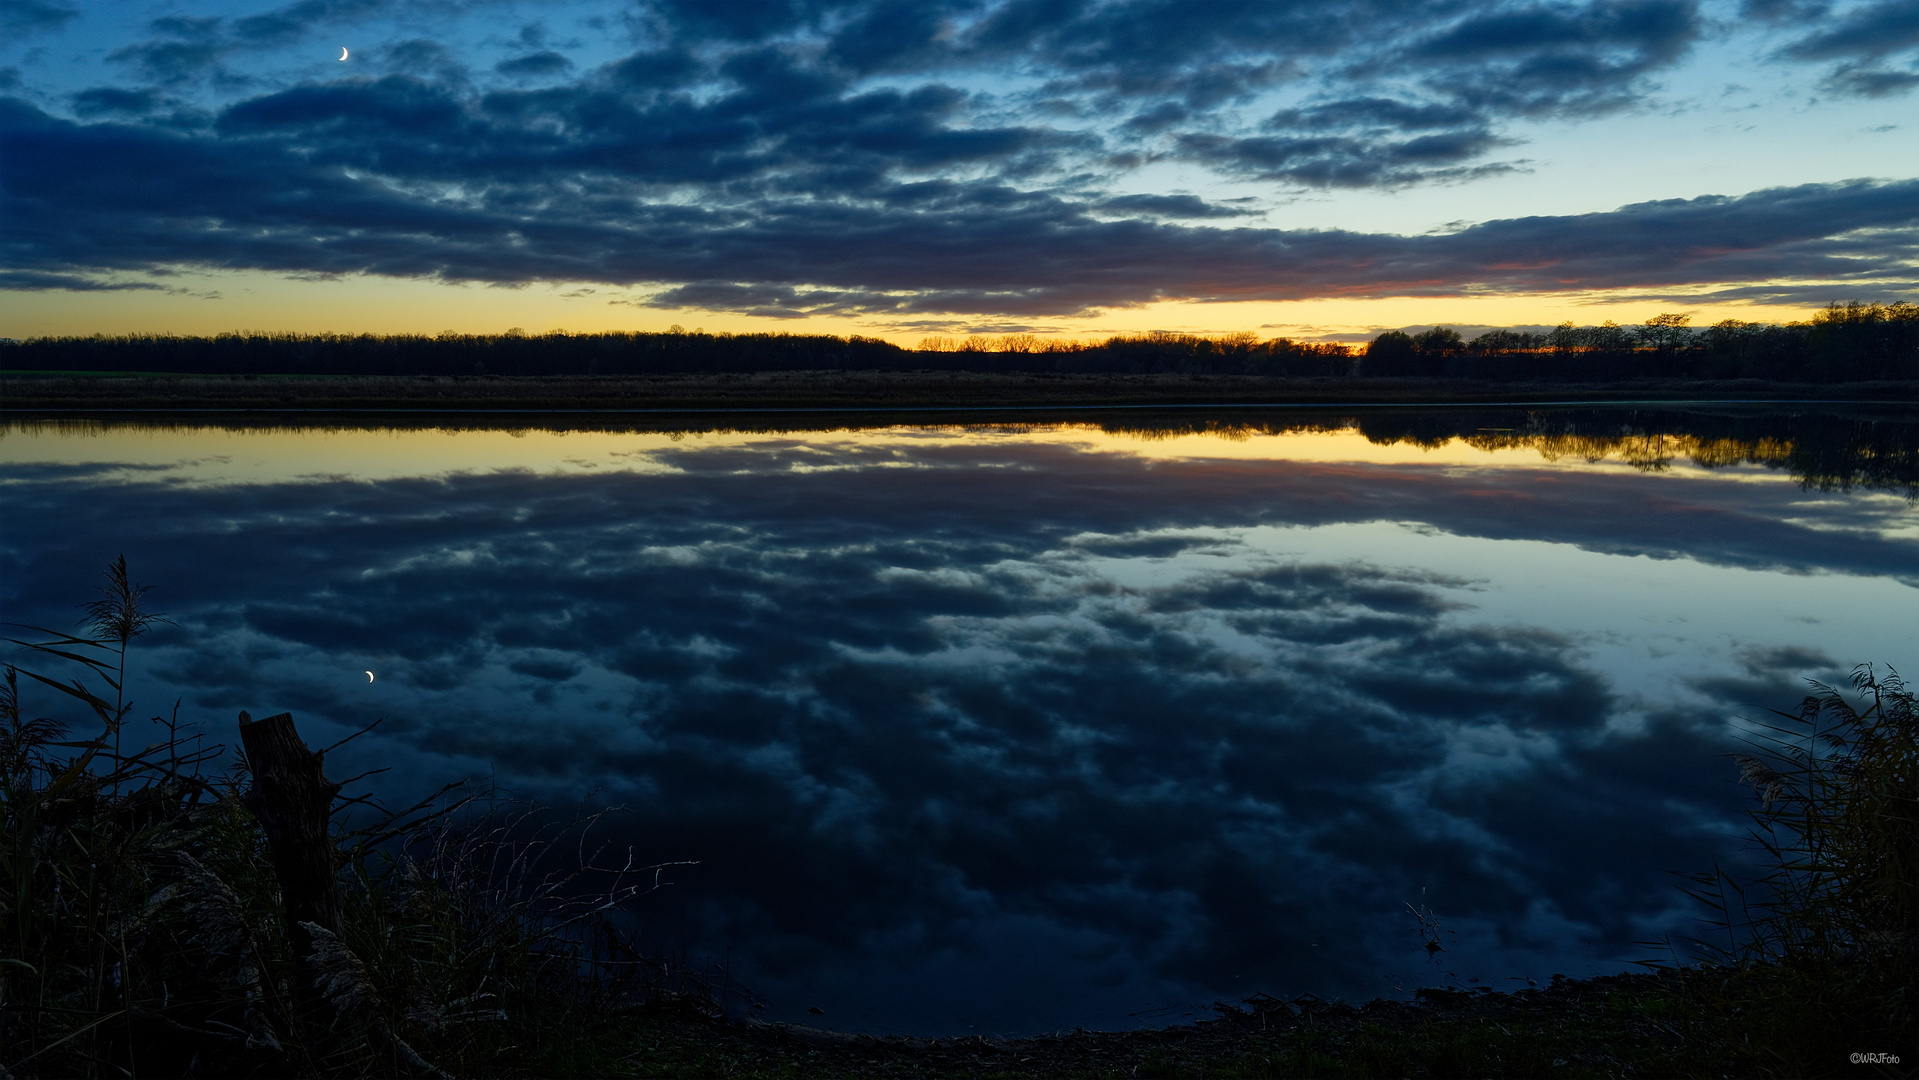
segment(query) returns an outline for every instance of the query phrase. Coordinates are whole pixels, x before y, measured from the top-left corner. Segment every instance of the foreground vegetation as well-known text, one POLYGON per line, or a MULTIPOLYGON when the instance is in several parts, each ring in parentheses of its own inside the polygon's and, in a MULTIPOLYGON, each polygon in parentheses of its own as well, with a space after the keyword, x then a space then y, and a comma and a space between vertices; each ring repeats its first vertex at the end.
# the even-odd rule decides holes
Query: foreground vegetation
POLYGON ((657 869, 592 855, 593 817, 557 821, 543 810, 445 792, 399 812, 351 798, 322 813, 335 872, 330 915, 298 924, 283 855, 260 829, 258 787, 245 758, 224 773, 216 768, 227 751, 156 717, 159 740, 136 751, 122 684, 126 648, 156 620, 120 560, 110 569, 104 598, 91 606, 93 635, 9 639, 44 660, 79 665, 84 679, 61 679, 8 667, 0 691, 0 883, 0 1076, 582 1075, 621 1072, 619 1048, 606 1035, 636 1001, 705 996, 702 983, 631 950, 614 921, 620 908, 652 887, 657 869), (22 712, 22 676, 84 707, 95 730, 83 740, 63 739, 63 724, 22 712))
POLYGON ((218 771, 225 750, 161 717, 138 727, 123 691, 126 649, 157 620, 120 560, 110 568, 102 599, 89 606, 91 633, 10 640, 44 662, 79 666, 81 679, 6 668, 0 701, 0 1076, 684 1076, 1741 1076, 1910 1075, 1919 1061, 1919 709, 1898 675, 1860 668, 1850 694, 1818 686, 1796 712, 1775 714, 1736 763, 1757 797, 1753 835, 1770 862, 1757 882, 1710 871, 1690 883, 1713 916, 1713 935, 1671 967, 1504 993, 1433 988, 1410 1002, 1335 1003, 1262 997, 1216 1005, 1216 1020, 1149 1032, 1065 1033, 1019 1040, 875 1038, 728 1019, 711 983, 632 948, 618 913, 650 887, 658 869, 589 853, 594 818, 559 820, 537 809, 437 796, 396 813, 351 798, 322 812, 337 901, 318 921, 301 921, 281 839, 268 834, 257 758, 218 771), (21 677, 86 711, 90 737, 65 739, 61 724, 23 712, 21 677), (161 733, 141 750, 128 739, 142 729, 161 733))

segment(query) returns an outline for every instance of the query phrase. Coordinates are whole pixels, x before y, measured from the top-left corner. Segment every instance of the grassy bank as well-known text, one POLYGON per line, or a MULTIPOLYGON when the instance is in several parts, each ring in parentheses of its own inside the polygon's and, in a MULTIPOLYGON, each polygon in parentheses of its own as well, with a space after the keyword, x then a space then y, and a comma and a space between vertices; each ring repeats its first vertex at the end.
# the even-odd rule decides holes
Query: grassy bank
POLYGON ((1797 383, 1744 380, 1639 379, 1597 383, 1484 381, 1438 378, 1356 378, 1178 374, 1040 374, 919 371, 802 371, 628 376, 569 376, 273 377, 169 375, 86 376, 14 372, 0 380, 0 413, 19 414, 59 410, 221 410, 321 412, 367 410, 654 410, 1004 408, 1109 406, 1576 402, 1770 400, 1919 403, 1919 383, 1797 383))

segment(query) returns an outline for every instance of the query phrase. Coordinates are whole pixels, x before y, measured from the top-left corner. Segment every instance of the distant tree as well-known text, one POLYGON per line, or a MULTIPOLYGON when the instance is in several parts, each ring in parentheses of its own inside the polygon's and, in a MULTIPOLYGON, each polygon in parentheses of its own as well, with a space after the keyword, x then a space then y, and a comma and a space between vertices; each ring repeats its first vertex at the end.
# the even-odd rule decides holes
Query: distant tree
POLYGON ((1540 346, 1540 339, 1530 333, 1504 329, 1490 331, 1479 336, 1466 344, 1475 351, 1489 353, 1499 353, 1531 350, 1540 346))
POLYGON ((1587 328, 1589 348, 1595 352, 1617 353, 1629 351, 1633 348, 1635 341, 1632 332, 1612 321, 1608 320, 1596 327, 1587 328))
POLYGON ((1424 357, 1433 358, 1444 358, 1463 351, 1465 343, 1460 334, 1455 330, 1442 327, 1435 327, 1413 337, 1413 343, 1417 352, 1424 357))
POLYGON ((1700 332, 1694 342, 1702 353, 1695 373, 1706 377, 1717 378, 1752 377, 1754 373, 1755 348, 1767 327, 1736 319, 1725 319, 1700 332))
POLYGON ((1488 379, 1533 379, 1548 374, 1547 365, 1541 363, 1541 354, 1546 348, 1545 338, 1530 333, 1505 329, 1486 332, 1466 343, 1466 354, 1451 363, 1459 374, 1488 379))
POLYGON ((1843 305, 1836 303, 1815 315, 1806 337, 1813 375, 1826 381, 1845 381, 1919 378, 1919 306, 1907 302, 1863 304, 1856 300, 1843 305))
POLYGON ((1380 335, 1369 345, 1360 366, 1360 373, 1365 376, 1400 376, 1412 374, 1417 360, 1417 351, 1412 337, 1401 331, 1390 331, 1380 335))
POLYGON ((1569 321, 1561 323, 1546 336, 1547 345, 1562 355, 1584 351, 1587 345, 1584 329, 1569 321))
POLYGON ((1324 344, 1302 343, 1279 337, 1249 348, 1243 368, 1247 373, 1288 376, 1345 376, 1353 374, 1359 357, 1351 347, 1343 344, 1324 344))
POLYGON ((1640 342, 1647 346, 1662 351, 1667 351, 1691 344, 1692 332, 1689 328, 1691 315, 1678 313, 1661 313, 1647 320, 1637 332, 1640 342))
POLYGON ((1423 376, 1436 376, 1448 374, 1458 374, 1457 358, 1465 351, 1465 343, 1458 331, 1442 327, 1436 327, 1412 337, 1415 356, 1413 368, 1408 374, 1423 376))

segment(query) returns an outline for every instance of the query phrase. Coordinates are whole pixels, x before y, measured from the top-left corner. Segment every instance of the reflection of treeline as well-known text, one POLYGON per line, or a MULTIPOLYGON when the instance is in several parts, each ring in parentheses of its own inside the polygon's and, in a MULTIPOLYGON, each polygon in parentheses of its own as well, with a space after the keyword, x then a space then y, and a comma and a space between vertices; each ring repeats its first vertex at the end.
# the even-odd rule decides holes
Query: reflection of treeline
POLYGON ((676 331, 661 333, 422 335, 235 333, 201 337, 144 334, 82 337, 41 337, 0 346, 0 368, 17 371, 142 372, 226 375, 634 375, 729 372, 922 370, 1027 373, 1203 373, 1308 376, 1349 374, 1355 361, 1352 347, 1259 339, 1252 333, 1216 336, 1157 333, 1113 337, 1101 342, 1047 342, 1028 334, 959 340, 933 339, 914 351, 877 338, 784 334, 718 334, 676 331))
MULTIPOLYGON (((1754 464, 1784 470, 1808 486, 1823 490, 1878 489, 1919 497, 1919 423, 1881 418, 1813 414, 1742 417, 1648 413, 1614 414, 1579 411, 1537 413, 1502 424, 1483 422, 1464 430, 1474 417, 1460 417, 1453 437, 1482 449, 1528 448, 1548 457, 1614 458, 1645 470, 1663 469, 1681 458, 1707 468, 1754 464)), ((1422 418, 1362 418, 1359 428, 1374 442, 1418 441, 1431 435, 1422 418)))
MULTIPOLYGON (((1457 440, 1483 450, 1531 450, 1552 461, 1567 457, 1620 461, 1642 470, 1659 471, 1683 459, 1707 468, 1753 464, 1784 471, 1807 486, 1824 490, 1887 490, 1919 499, 1919 420, 1853 407, 1788 413, 1725 412, 1607 408, 1549 409, 1443 409, 1343 411, 1267 409, 1244 413, 1221 409, 1153 417, 1127 412, 1123 421, 1090 424, 1081 410, 1055 419, 934 426, 995 433, 1039 432, 1092 426, 1116 436, 1154 441, 1197 435, 1237 440, 1263 435, 1322 434, 1356 430, 1378 445, 1409 443, 1432 448, 1457 440)), ((691 425, 685 416, 589 418, 557 415, 551 424, 473 418, 453 423, 437 416, 410 423, 396 416, 363 423, 328 422, 325 430, 388 430, 421 428, 444 431, 552 430, 569 432, 787 435, 888 429, 899 426, 900 417, 868 413, 844 416, 816 415, 800 421, 774 416, 744 416, 691 425)), ((142 429, 284 431, 312 431, 316 425, 290 425, 278 420, 237 418, 217 422, 163 423, 147 420, 131 422, 142 429)), ((13 430, 93 435, 118 425, 97 420, 41 419, 0 424, 0 440, 13 430)))
POLYGON ((1375 376, 1433 376, 1512 381, 1601 381, 1652 376, 1818 382, 1919 379, 1919 305, 1856 303, 1831 305, 1808 322, 1782 325, 1725 320, 1705 329, 1690 328, 1688 315, 1662 314, 1638 326, 1564 324, 1544 334, 1497 329, 1469 340, 1442 326, 1413 336, 1397 331, 1380 335, 1368 348, 1357 368, 1361 374, 1375 376))
POLYGON ((1355 428, 1375 444, 1409 443, 1435 448, 1456 440, 1484 450, 1521 449, 1535 451, 1550 461, 1571 456, 1596 461, 1614 459, 1646 471, 1662 470, 1683 459, 1708 469, 1752 464, 1785 471, 1805 485, 1822 490, 1883 489, 1919 499, 1919 421, 1855 413, 1732 414, 1618 409, 1512 410, 1445 410, 1367 412, 1344 420, 1289 418, 1238 422, 1222 419, 1107 426, 1110 432, 1154 439, 1201 433, 1230 437, 1355 428))

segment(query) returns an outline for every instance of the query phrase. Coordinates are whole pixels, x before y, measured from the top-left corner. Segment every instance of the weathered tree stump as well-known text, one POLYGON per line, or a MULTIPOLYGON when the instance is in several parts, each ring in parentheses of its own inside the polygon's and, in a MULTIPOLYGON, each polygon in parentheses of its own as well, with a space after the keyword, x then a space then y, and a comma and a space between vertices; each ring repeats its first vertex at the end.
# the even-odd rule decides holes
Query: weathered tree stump
POLYGON ((254 784, 241 800, 261 824, 280 886, 288 933, 298 962, 304 967, 313 953, 312 935, 300 925, 311 922, 338 933, 341 926, 337 876, 339 858, 328 829, 334 800, 341 787, 322 775, 323 755, 309 750, 299 737, 290 712, 254 721, 242 711, 239 715, 239 732, 254 784))

